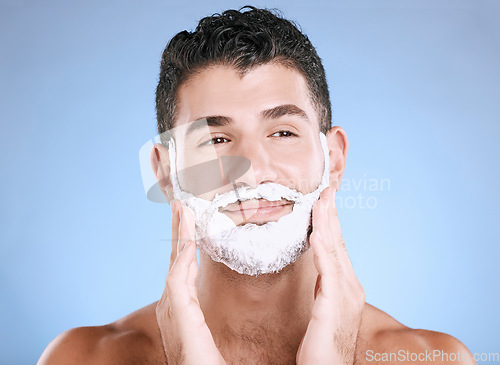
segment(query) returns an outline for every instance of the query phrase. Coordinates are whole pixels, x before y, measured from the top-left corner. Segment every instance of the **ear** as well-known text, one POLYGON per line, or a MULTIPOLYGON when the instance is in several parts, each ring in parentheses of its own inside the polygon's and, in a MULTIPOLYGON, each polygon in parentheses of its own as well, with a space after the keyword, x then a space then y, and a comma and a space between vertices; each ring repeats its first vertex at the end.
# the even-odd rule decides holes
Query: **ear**
POLYGON ((164 147, 161 143, 156 143, 151 150, 150 160, 152 168, 158 182, 159 186, 166 197, 169 204, 173 199, 173 191, 172 184, 170 178, 170 161, 169 156, 168 149, 164 147))
POLYGON ((337 192, 340 188, 341 181, 344 173, 348 149, 348 141, 346 133, 340 126, 335 126, 330 129, 326 135, 330 161, 330 186, 335 188, 337 192))

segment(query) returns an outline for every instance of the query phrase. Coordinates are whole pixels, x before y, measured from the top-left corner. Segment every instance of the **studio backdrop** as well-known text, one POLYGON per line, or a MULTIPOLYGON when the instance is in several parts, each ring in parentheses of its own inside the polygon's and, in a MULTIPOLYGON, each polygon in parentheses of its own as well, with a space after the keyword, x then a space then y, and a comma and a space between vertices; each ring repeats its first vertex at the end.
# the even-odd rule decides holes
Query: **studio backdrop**
MULTIPOLYGON (((194 28, 201 17, 250 3, 246 1, 119 1, 1 0, 0 5, 0 164, 0 363, 10 365, 35 363, 49 342, 59 334, 72 327, 104 325, 159 299, 163 290, 170 254, 170 210, 168 205, 147 199, 139 159, 140 148, 157 134, 154 97, 161 54, 168 40, 179 31, 194 28)), ((445 0, 273 1, 250 2, 254 6, 280 9, 286 17, 297 22, 316 47, 326 69, 332 101, 333 123, 345 129, 350 142, 346 170, 337 200, 343 236, 356 273, 366 291, 366 300, 407 326, 446 332, 458 338, 474 353, 500 353, 499 318, 500 235, 499 228, 500 86, 500 4, 493 0, 445 0)))

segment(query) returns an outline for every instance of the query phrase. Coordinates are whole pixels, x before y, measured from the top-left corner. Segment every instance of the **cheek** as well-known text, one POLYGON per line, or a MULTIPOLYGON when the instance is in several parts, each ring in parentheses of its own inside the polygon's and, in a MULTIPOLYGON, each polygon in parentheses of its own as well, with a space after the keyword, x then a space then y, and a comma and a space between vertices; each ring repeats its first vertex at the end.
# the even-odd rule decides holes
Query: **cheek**
POLYGON ((180 188, 184 191, 192 194, 198 198, 211 201, 215 198, 216 194, 223 194, 235 189, 233 184, 228 176, 235 176, 238 181, 243 181, 253 186, 255 183, 255 178, 250 170, 248 170, 251 165, 249 160, 238 156, 229 156, 223 153, 219 153, 213 148, 208 148, 200 152, 185 149, 181 150, 181 154, 177 156, 176 173, 180 188))
POLYGON ((321 148, 320 151, 303 148, 287 156, 283 156, 281 164, 281 176, 287 180, 287 186, 293 187, 305 194, 314 191, 318 186, 320 184, 324 169, 323 154, 321 148))
POLYGON ((217 155, 214 149, 205 150, 201 153, 181 145, 177 150, 176 169, 176 174, 180 188, 184 191, 190 193, 199 198, 207 200, 213 200, 216 189, 220 189, 224 184, 217 155))

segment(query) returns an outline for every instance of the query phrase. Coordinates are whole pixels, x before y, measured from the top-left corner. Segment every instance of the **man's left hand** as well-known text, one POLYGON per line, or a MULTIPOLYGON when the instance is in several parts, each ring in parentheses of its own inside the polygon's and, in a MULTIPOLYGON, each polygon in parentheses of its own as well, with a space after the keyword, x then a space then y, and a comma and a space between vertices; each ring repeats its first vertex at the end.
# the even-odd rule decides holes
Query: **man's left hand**
POLYGON ((315 290, 315 299, 312 311, 312 316, 305 335, 300 344, 296 358, 298 365, 353 364, 358 334, 365 301, 365 292, 356 277, 342 238, 335 202, 335 190, 329 186, 321 194, 320 198, 314 205, 312 218, 313 230, 310 236, 310 244, 314 253, 314 261, 318 274, 315 290))

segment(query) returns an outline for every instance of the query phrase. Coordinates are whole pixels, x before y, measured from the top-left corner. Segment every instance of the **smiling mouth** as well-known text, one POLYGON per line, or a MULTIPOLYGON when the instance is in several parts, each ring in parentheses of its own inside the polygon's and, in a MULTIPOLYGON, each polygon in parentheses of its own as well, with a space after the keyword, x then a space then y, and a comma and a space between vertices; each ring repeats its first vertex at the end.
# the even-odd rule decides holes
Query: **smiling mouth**
POLYGON ((277 201, 270 201, 263 199, 250 199, 252 200, 238 201, 219 209, 219 212, 225 214, 230 218, 231 218, 236 225, 243 225, 248 223, 263 224, 273 221, 278 221, 283 216, 291 212, 293 209, 294 202, 284 199, 277 201))

